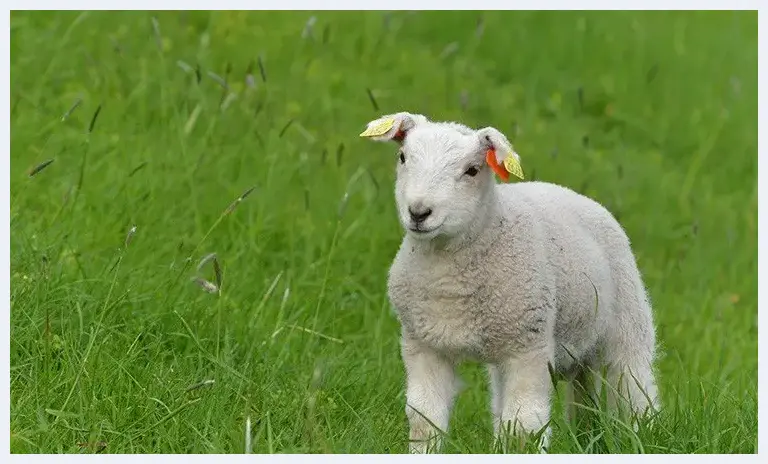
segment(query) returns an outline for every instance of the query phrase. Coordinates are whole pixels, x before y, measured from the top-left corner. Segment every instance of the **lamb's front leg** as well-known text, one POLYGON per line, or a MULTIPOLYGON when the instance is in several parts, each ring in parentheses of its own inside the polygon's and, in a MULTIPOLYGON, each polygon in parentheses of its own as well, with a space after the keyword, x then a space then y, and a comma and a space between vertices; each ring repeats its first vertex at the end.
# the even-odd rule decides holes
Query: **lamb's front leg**
POLYGON ((497 438, 507 439, 502 434, 509 432, 521 437, 529 433, 539 433, 546 425, 547 429, 542 434, 539 443, 540 450, 544 451, 548 448, 551 431, 548 425, 551 406, 552 384, 548 368, 548 363, 551 359, 547 352, 542 351, 516 356, 498 364, 492 377, 496 377, 497 394, 500 395, 500 415, 501 423, 496 425, 497 438))
POLYGON ((407 375, 406 410, 410 428, 409 436, 410 442, 409 450, 413 453, 424 453, 438 450, 442 443, 440 434, 446 432, 448 428, 450 413, 457 388, 457 384, 454 365, 451 361, 433 350, 411 339, 404 337, 402 343, 402 354, 407 375), (436 426, 440 431, 435 430, 436 426))

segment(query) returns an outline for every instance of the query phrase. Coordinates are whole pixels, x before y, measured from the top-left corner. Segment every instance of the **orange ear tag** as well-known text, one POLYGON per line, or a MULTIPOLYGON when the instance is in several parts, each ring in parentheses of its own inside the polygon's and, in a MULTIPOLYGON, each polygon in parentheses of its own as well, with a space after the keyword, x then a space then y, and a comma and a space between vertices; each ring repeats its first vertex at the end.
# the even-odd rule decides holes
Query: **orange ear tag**
POLYGON ((491 168, 503 181, 508 182, 510 173, 502 166, 504 165, 499 164, 496 158, 496 154, 494 149, 489 149, 486 154, 486 162, 491 168))

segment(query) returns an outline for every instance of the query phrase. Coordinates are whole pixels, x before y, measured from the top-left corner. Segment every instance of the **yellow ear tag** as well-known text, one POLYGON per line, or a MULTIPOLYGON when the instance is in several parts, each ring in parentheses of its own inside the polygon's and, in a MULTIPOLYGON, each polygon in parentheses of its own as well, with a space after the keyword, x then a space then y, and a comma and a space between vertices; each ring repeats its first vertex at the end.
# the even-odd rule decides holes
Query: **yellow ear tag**
POLYGON ((360 134, 360 137, 373 137, 380 136, 385 134, 394 126, 395 120, 391 118, 385 118, 375 124, 370 124, 365 131, 360 134))
POLYGON ((512 153, 504 159, 503 163, 504 167, 508 172, 521 179, 524 179, 524 176, 522 168, 519 162, 516 157, 512 153))

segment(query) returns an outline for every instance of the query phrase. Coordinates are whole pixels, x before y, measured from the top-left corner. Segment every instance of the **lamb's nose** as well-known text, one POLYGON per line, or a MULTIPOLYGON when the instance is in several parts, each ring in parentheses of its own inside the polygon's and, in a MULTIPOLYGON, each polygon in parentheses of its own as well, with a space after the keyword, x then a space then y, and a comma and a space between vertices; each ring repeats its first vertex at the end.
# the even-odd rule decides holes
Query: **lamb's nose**
POLYGON ((424 207, 412 208, 414 207, 409 207, 408 210, 411 218, 414 223, 421 223, 427 219, 432 213, 432 209, 424 207))

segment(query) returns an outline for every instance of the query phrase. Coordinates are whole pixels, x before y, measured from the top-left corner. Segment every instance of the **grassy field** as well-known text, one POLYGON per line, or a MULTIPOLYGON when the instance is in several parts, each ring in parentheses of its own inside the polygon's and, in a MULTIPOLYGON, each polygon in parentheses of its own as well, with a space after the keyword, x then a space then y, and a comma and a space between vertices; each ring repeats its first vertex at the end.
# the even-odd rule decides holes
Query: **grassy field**
MULTIPOLYGON (((637 433, 602 415, 583 427, 555 417, 552 452, 756 453, 757 444, 757 13, 299 12, 17 13, 11 14, 11 345, 11 451, 54 453, 245 453, 247 421, 253 453, 399 453, 407 451, 403 371, 399 354, 399 328, 385 295, 386 274, 402 237, 393 199, 394 148, 357 138, 365 123, 381 114, 404 110, 479 127, 493 125, 511 137, 529 177, 563 184, 601 201, 617 216, 629 234, 653 301, 662 355, 658 367, 664 409, 653 429, 643 425, 637 433), (197 278, 220 285, 220 292, 209 293, 197 278), (196 270, 200 259, 215 252, 218 275, 212 259, 196 270)), ((447 452, 493 452, 484 369, 469 363, 460 369, 467 386, 456 404, 447 452)))

